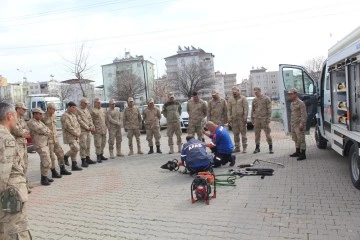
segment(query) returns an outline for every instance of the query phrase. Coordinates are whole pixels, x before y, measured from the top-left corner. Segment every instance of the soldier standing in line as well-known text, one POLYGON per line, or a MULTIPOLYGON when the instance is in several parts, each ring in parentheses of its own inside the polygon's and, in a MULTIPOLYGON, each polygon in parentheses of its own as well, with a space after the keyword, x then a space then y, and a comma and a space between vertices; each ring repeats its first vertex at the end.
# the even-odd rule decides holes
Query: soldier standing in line
POLYGON ((103 161, 101 160, 105 160, 109 159, 103 156, 106 143, 106 132, 107 130, 105 117, 105 113, 101 107, 101 103, 99 98, 95 98, 94 101, 94 107, 91 111, 92 122, 93 122, 95 129, 93 132, 94 138, 94 143, 96 151, 97 158, 97 162, 101 163, 103 161))
POLYGON ((116 140, 116 156, 120 157, 124 156, 121 151, 122 134, 121 131, 121 116, 119 111, 115 109, 115 102, 112 98, 109 102, 109 109, 106 114, 106 121, 109 134, 109 138, 108 140, 110 156, 111 159, 114 159, 114 151, 113 153, 115 138, 116 140))
POLYGON ((243 153, 247 153, 247 135, 246 137, 247 129, 248 104, 246 97, 240 95, 240 90, 238 87, 234 86, 232 89, 233 96, 228 100, 228 121, 232 129, 234 135, 234 139, 235 147, 234 152, 240 152, 240 139, 239 135, 241 134, 241 137, 243 149, 243 153))
POLYGON ((55 178, 61 178, 63 174, 64 175, 71 175, 72 173, 66 170, 64 160, 64 153, 62 148, 58 140, 57 134, 56 123, 55 111, 56 109, 54 104, 52 103, 48 103, 47 106, 47 111, 43 115, 41 120, 50 130, 51 134, 49 138, 49 147, 51 163, 51 167, 50 168, 52 173, 52 177, 55 178), (60 174, 56 171, 55 166, 55 154, 60 168, 60 174))
POLYGON ((76 114, 78 122, 80 125, 81 131, 81 135, 79 140, 80 148, 80 154, 82 165, 80 166, 84 167, 88 167, 88 164, 95 164, 96 162, 90 159, 90 152, 91 134, 94 130, 94 127, 89 109, 87 108, 88 104, 88 100, 86 98, 82 98, 80 102, 80 107, 77 108, 76 114))
POLYGON ((51 131, 41 120, 43 112, 40 108, 36 108, 32 110, 33 116, 28 123, 33 144, 36 151, 39 154, 40 158, 41 180, 41 184, 47 186, 51 184, 49 183, 55 181, 47 177, 50 167, 50 162, 49 139, 51 135, 51 131))
POLYGON ((1 102, 0 105, 0 167, 1 171, 0 184, 0 196, 2 204, 0 208, 0 239, 5 240, 17 239, 26 240, 32 239, 28 226, 27 217, 27 205, 28 195, 26 183, 26 179, 24 169, 24 164, 14 137, 10 132, 14 128, 16 127, 17 121, 16 111, 15 111, 13 106, 7 103, 1 102), (14 201, 14 196, 20 203, 19 205, 7 204, 14 201), (3 207, 4 205, 9 207, 3 207))
POLYGON ((187 106, 187 111, 189 115, 189 119, 188 134, 194 136, 195 136, 195 132, 197 134, 198 140, 203 141, 202 126, 203 120, 207 115, 207 106, 206 102, 199 98, 198 94, 197 92, 193 92, 192 94, 193 98, 188 101, 187 106))
POLYGON ((129 144, 129 148, 130 150, 128 156, 133 155, 133 136, 135 136, 137 144, 138 154, 144 154, 141 150, 140 135, 140 130, 139 130, 142 124, 142 122, 141 115, 139 110, 134 104, 134 100, 131 96, 128 99, 128 107, 125 108, 124 113, 124 120, 123 118, 124 123, 123 123, 125 131, 127 134, 129 144))
POLYGON ((207 121, 211 121, 217 125, 219 125, 224 126, 227 122, 227 101, 219 96, 219 93, 215 88, 212 92, 212 99, 209 101, 208 106, 208 110, 207 121))
POLYGON ((264 130, 269 147, 269 153, 272 154, 273 150, 272 139, 270 134, 271 130, 269 126, 271 120, 272 106, 271 101, 269 97, 262 94, 260 87, 256 87, 253 89, 256 97, 254 98, 252 103, 251 120, 254 126, 255 136, 255 141, 256 147, 253 153, 255 154, 260 152, 260 143, 261 129, 264 130))
POLYGON ((71 157, 72 165, 72 171, 81 171, 82 169, 83 168, 77 166, 77 162, 76 158, 78 153, 80 149, 79 144, 79 140, 81 133, 80 126, 78 122, 77 118, 75 114, 77 110, 76 108, 76 104, 72 101, 67 104, 67 111, 61 116, 61 120, 63 136, 63 143, 65 144, 69 144, 70 150, 66 153, 64 155, 64 161, 68 166, 68 158, 71 157))
POLYGON ((160 131, 160 127, 159 122, 161 118, 161 114, 160 110, 156 107, 154 105, 154 101, 151 97, 148 101, 148 107, 144 110, 143 114, 143 118, 145 125, 147 138, 146 138, 148 142, 150 150, 149 150, 148 154, 150 154, 154 153, 153 146, 153 137, 155 138, 155 142, 157 150, 155 151, 158 153, 162 153, 160 149, 160 137, 161 139, 160 131))
MULTIPOLYGON (((24 103, 20 102, 17 102, 15 106, 15 110, 17 114, 17 123, 15 127, 16 128, 11 129, 11 134, 15 137, 19 152, 21 160, 23 160, 23 167, 25 176, 26 176, 28 167, 28 158, 27 147, 26 145, 27 141, 25 137, 30 134, 30 131, 24 119, 25 110, 29 109, 27 108, 26 108, 24 103)), ((31 193, 30 186, 28 179, 27 180, 27 184, 28 192, 31 193)))
POLYGON ((296 148, 296 152, 290 155, 290 157, 298 157, 297 159, 298 161, 305 160, 306 158, 306 150, 305 131, 306 127, 307 115, 306 106, 304 102, 298 98, 297 91, 297 89, 293 88, 291 88, 288 92, 290 100, 292 101, 291 106, 291 127, 292 139, 295 143, 296 148))
POLYGON ((181 131, 180 120, 181 110, 181 106, 180 102, 174 100, 174 95, 171 91, 168 95, 168 101, 164 104, 163 109, 163 114, 164 116, 167 120, 167 128, 168 144, 170 149, 169 154, 173 154, 174 152, 173 142, 173 138, 174 132, 177 138, 178 152, 179 153, 181 153, 182 147, 181 136, 182 132, 181 131))

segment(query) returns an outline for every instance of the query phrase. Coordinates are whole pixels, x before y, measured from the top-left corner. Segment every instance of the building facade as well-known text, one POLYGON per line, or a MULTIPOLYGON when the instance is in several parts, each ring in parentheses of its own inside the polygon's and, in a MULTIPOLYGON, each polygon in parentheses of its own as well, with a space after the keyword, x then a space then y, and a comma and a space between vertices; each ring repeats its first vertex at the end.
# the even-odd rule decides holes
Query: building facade
MULTIPOLYGON (((220 89, 223 87, 222 83, 215 81, 214 64, 214 54, 206 52, 200 48, 190 47, 186 47, 185 46, 183 50, 179 45, 177 53, 178 54, 164 58, 166 62, 165 62, 167 78, 168 82, 171 83, 175 82, 179 73, 192 64, 196 64, 206 71, 206 75, 210 77, 210 81, 212 82, 213 86, 202 90, 198 92, 201 98, 206 100, 211 98, 211 94, 212 88, 220 89)), ((174 91, 175 98, 181 101, 187 101, 189 96, 185 96, 181 93, 173 89, 173 86, 170 86, 171 91, 174 91)))
POLYGON ((105 100, 107 100, 113 97, 109 91, 109 87, 112 87, 119 80, 118 76, 119 76, 121 72, 125 71, 133 74, 140 78, 144 82, 145 90, 141 94, 137 94, 134 98, 135 103, 140 104, 146 103, 146 100, 154 96, 151 86, 153 86, 154 78, 154 64, 146 59, 142 56, 131 57, 130 52, 125 52, 125 57, 121 59, 115 58, 111 64, 102 65, 102 70, 104 90, 105 100))
MULTIPOLYGON (((262 89, 262 93, 269 97, 273 100, 278 100, 279 98, 279 88, 278 71, 271 71, 267 72, 267 69, 263 67, 259 68, 250 70, 250 74, 249 78, 251 89, 255 87, 259 87, 262 89)), ((251 90, 251 95, 249 96, 254 96, 254 94, 251 90)))
POLYGON ((76 79, 71 79, 63 81, 61 83, 66 86, 67 84, 70 85, 69 91, 72 93, 68 95, 67 94, 66 99, 62 99, 67 102, 72 101, 76 103, 77 104, 79 104, 82 98, 87 98, 91 106, 93 105, 93 101, 95 97, 94 85, 93 84, 94 81, 85 79, 80 80, 76 79), (81 81, 81 84, 78 82, 81 81))

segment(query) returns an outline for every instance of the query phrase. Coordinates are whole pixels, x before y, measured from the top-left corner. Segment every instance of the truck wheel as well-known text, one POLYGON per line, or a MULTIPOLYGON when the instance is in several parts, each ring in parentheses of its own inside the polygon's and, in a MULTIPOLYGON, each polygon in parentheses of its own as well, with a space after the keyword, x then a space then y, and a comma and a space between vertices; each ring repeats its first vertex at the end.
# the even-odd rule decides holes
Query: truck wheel
POLYGON ((353 144, 350 149, 349 156, 350 163, 350 167, 351 179, 354 186, 358 189, 360 189, 360 174, 359 165, 360 161, 358 153, 358 149, 356 145, 354 144, 353 144))
POLYGON ((317 125, 316 124, 315 132, 315 136, 316 144, 319 149, 326 149, 327 147, 327 140, 323 137, 321 136, 320 131, 317 125))

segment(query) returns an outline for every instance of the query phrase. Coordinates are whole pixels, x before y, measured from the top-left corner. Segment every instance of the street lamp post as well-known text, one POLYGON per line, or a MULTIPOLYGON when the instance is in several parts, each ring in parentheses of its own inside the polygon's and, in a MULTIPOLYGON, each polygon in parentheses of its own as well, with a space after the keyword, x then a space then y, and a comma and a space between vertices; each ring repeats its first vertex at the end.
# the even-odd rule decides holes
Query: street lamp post
POLYGON ((17 71, 19 71, 23 73, 23 80, 27 81, 26 73, 31 72, 32 72, 32 70, 24 71, 18 68, 17 67, 17 71))
POLYGON ((150 56, 151 59, 155 60, 156 65, 157 79, 159 79, 158 68, 157 60, 150 56))
POLYGON ((145 87, 145 97, 146 103, 148 102, 148 98, 147 87, 147 74, 145 74, 144 64, 144 60, 141 60, 141 62, 143 70, 144 79, 145 87))

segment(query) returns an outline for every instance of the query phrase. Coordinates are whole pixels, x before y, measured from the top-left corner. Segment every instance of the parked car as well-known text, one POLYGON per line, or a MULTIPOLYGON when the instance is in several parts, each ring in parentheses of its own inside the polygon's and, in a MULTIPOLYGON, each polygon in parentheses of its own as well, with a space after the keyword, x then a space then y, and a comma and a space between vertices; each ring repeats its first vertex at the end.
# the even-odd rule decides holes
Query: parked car
POLYGON ((30 135, 28 135, 24 138, 27 140, 26 147, 27 145, 27 152, 30 153, 34 152, 35 151, 34 147, 32 143, 32 140, 30 135))
MULTIPOLYGON (((187 103, 189 102, 183 102, 181 105, 182 112, 180 118, 181 130, 183 131, 187 130, 188 127, 189 115, 187 111, 187 103)), ((205 117, 202 121, 202 122, 204 126, 207 121, 207 117, 205 117)), ((207 102, 205 100, 205 102, 207 106, 207 102)))
MULTIPOLYGON (((159 122, 160 128, 161 129, 163 129, 167 127, 167 121, 165 117, 161 114, 161 118, 159 122)), ((148 106, 147 105, 143 105, 138 107, 140 111, 141 116, 143 112, 148 106)), ((163 105, 165 104, 155 104, 155 107, 159 108, 161 113, 163 111, 163 105)), ((146 131, 145 129, 145 125, 143 119, 142 122, 142 128, 140 130, 141 132, 145 132, 146 131)))
POLYGON ((180 119, 181 129, 182 131, 186 131, 188 127, 189 115, 187 111, 187 102, 183 102, 181 105, 182 113, 181 111, 180 119))
POLYGON ((247 128, 252 128, 254 127, 251 121, 251 116, 252 106, 252 102, 255 97, 247 97, 248 105, 248 111, 247 124, 247 128))

